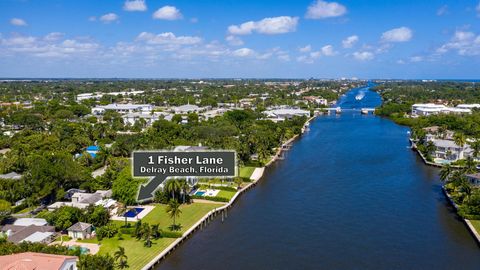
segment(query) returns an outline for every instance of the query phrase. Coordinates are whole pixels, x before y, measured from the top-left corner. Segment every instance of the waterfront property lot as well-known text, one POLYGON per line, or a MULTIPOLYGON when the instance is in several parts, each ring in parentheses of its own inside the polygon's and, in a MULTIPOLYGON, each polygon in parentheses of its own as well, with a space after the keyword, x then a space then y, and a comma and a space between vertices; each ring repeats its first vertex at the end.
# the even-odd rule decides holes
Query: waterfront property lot
MULTIPOLYGON (((90 243, 96 243, 100 244, 100 249, 99 254, 107 254, 113 255, 120 245, 125 248, 126 254, 128 258, 129 269, 140 269, 150 261, 173 242, 176 238, 161 238, 157 240, 152 240, 152 247, 144 247, 144 240, 139 240, 127 234, 123 234, 120 241, 116 235, 112 238, 104 238, 100 242, 96 239, 81 240, 77 242, 90 243)), ((183 211, 181 215, 175 223, 183 225, 179 232, 182 233, 191 227, 207 213, 210 211, 223 205, 214 203, 194 203, 187 205, 183 205, 179 208, 183 211)), ((173 223, 165 211, 167 205, 155 204, 155 208, 146 216, 141 221, 151 224, 160 224, 160 228, 165 231, 169 231, 168 227, 173 223)), ((121 221, 112 221, 119 227, 125 224, 121 221)), ((128 222, 133 225, 133 222, 128 222)))
MULTIPOLYGON (((180 208, 182 212, 179 218, 176 219, 176 224, 181 224, 182 228, 179 232, 182 233, 184 232, 198 221, 202 217, 207 213, 212 210, 221 206, 223 204, 200 203, 199 202, 186 205, 181 205, 180 208)), ((155 208, 147 215, 142 219, 142 222, 149 223, 150 225, 159 224, 161 230, 169 230, 169 226, 172 224, 172 220, 166 212, 166 205, 160 204, 154 204, 155 208)), ((118 227, 124 226, 124 221, 116 220, 114 222, 118 227)), ((132 225, 136 222, 130 222, 132 225)))
POLYGON ((113 255, 117 251, 119 246, 124 247, 126 254, 128 258, 129 269, 140 269, 144 266, 161 252, 173 242, 175 241, 175 238, 161 238, 157 240, 152 240, 152 246, 148 248, 144 246, 144 241, 135 239, 135 238, 129 235, 123 235, 123 240, 118 240, 118 237, 114 237, 109 239, 102 239, 99 254, 108 254, 113 255))
MULTIPOLYGON (((212 210, 221 206, 222 204, 194 203, 180 206, 182 212, 179 218, 177 218, 176 223, 181 225, 182 227, 180 232, 184 232, 193 225, 201 218, 207 213, 212 210)), ((150 224, 160 224, 160 228, 163 230, 168 230, 168 227, 172 224, 172 220, 166 212, 166 205, 160 204, 156 204, 154 209, 145 217, 142 220, 142 222, 146 222, 150 224)))
POLYGON ((248 180, 251 176, 256 167, 250 167, 246 166, 248 167, 241 167, 239 170, 239 177, 246 178, 248 178, 248 180))

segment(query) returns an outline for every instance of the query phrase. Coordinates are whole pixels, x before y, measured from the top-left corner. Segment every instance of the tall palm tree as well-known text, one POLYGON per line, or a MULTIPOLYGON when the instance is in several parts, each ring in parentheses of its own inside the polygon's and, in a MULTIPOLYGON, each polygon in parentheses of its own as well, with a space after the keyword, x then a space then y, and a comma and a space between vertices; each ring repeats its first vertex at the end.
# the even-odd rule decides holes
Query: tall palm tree
POLYGON ((458 133, 455 133, 453 138, 455 143, 461 147, 463 147, 466 143, 466 138, 464 134, 460 132, 456 132, 458 133))
POLYGON ((183 199, 183 203, 187 202, 186 201, 186 196, 187 192, 190 187, 187 182, 186 179, 182 179, 178 181, 179 185, 182 195, 183 199))
POLYGON ((480 153, 480 138, 476 138, 471 144, 470 147, 471 147, 473 151, 472 153, 474 158, 478 158, 478 157, 480 153))
POLYGON ((464 172, 468 174, 468 173, 472 173, 476 172, 476 164, 473 158, 474 157, 468 156, 470 157, 467 157, 465 165, 464 172))
POLYGON ((180 186, 179 182, 174 179, 171 179, 165 183, 165 187, 164 187, 166 191, 172 194, 172 199, 175 199, 175 193, 179 191, 180 190, 180 186))
POLYGON ((117 263, 117 267, 120 269, 125 269, 129 267, 129 266, 127 262, 128 257, 127 256, 125 253, 125 251, 124 247, 119 246, 117 251, 115 251, 114 256, 114 258, 117 263))
POLYGON ((449 178, 452 172, 452 168, 450 164, 446 164, 441 170, 440 173, 440 177, 443 182, 448 181, 449 178))
POLYGON ((175 229, 176 227, 176 218, 179 217, 182 212, 180 209, 180 204, 176 201, 173 199, 171 199, 168 204, 166 209, 166 213, 170 215, 168 216, 173 219, 173 221, 172 228, 175 229))

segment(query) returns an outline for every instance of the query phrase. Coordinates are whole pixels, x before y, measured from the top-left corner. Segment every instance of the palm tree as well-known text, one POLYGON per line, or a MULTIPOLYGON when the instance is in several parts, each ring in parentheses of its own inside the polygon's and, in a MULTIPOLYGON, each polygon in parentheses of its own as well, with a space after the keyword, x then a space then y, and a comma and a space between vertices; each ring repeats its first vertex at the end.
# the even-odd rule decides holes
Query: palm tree
POLYGON ((473 151, 472 153, 474 158, 477 158, 479 156, 480 152, 480 139, 478 138, 477 138, 471 143, 470 147, 471 147, 473 151))
POLYGON ((165 190, 170 193, 172 194, 172 199, 175 199, 175 193, 179 191, 180 187, 180 186, 177 180, 171 179, 165 183, 165 190))
POLYGON ((237 185, 237 189, 240 189, 241 185, 243 182, 242 178, 238 177, 237 178, 236 177, 234 181, 237 185))
POLYGON ((161 233, 160 229, 159 224, 155 224, 151 225, 151 233, 153 238, 156 239, 160 238, 161 237, 161 233))
POLYGON ((447 181, 452 172, 452 168, 450 164, 446 164, 441 170, 440 173, 440 177, 443 182, 447 181))
POLYGON ((476 172, 476 164, 474 160, 470 155, 469 157, 467 157, 464 170, 465 173, 472 173, 476 172))
POLYGON ((181 189, 183 200, 184 205, 186 201, 186 199, 187 190, 190 188, 186 180, 187 179, 182 179, 178 181, 180 189, 181 189))
POLYGON ((463 147, 464 146, 466 142, 466 138, 464 134, 459 132, 457 133, 455 133, 453 137, 455 143, 461 147, 463 147))
POLYGON ((129 267, 128 263, 127 262, 128 257, 127 256, 125 253, 125 251, 124 247, 119 246, 117 251, 115 251, 114 256, 114 258, 117 263, 117 267, 120 269, 125 269, 129 267))
POLYGON ((166 209, 166 213, 170 215, 168 216, 173 219, 173 221, 172 228, 175 229, 176 227, 176 218, 179 217, 182 212, 180 209, 180 204, 176 201, 173 199, 171 199, 168 204, 166 209))

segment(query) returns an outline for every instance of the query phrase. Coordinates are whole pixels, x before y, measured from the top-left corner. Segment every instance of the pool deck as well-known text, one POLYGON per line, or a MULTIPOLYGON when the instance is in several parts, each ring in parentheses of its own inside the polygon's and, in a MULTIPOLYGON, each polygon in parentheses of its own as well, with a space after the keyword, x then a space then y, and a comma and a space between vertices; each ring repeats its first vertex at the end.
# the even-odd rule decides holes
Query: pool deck
MULTIPOLYGON (((138 206, 134 206, 131 208, 144 208, 144 210, 139 213, 136 217, 127 217, 127 221, 130 222, 135 222, 142 219, 143 218, 152 211, 155 207, 156 206, 150 205, 140 205, 138 206)), ((125 217, 123 216, 119 216, 115 214, 116 215, 112 215, 111 220, 124 221, 125 221, 125 217)))
POLYGON ((50 244, 51 245, 57 244, 69 247, 76 246, 87 248, 89 249, 89 254, 91 254, 93 255, 99 252, 100 246, 100 245, 92 243, 88 243, 76 242, 76 240, 72 240, 62 242, 58 241, 56 241, 50 244))

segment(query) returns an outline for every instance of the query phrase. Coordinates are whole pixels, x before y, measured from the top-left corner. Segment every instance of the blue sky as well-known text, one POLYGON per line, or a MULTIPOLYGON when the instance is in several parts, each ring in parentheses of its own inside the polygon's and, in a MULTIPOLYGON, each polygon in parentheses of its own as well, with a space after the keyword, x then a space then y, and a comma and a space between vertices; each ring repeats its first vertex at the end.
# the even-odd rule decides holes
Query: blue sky
POLYGON ((352 77, 366 78, 457 79, 480 79, 480 2, 451 0, 435 1, 356 1, 350 0, 328 1, 298 0, 294 1, 246 0, 239 1, 221 0, 173 1, 153 0, 93 0, 71 1, 49 0, 1 0, 0 5, 0 77, 99 77, 164 78, 248 77, 289 78, 329 78, 352 77))

